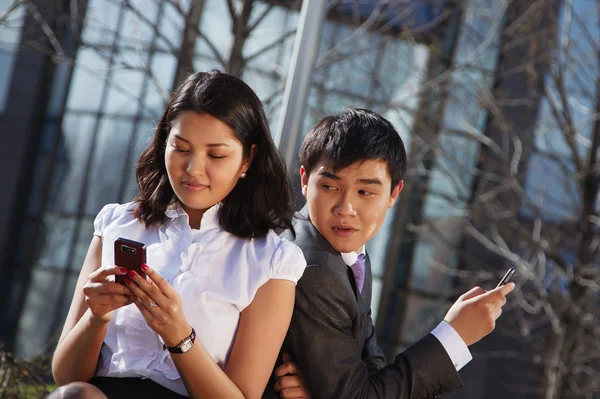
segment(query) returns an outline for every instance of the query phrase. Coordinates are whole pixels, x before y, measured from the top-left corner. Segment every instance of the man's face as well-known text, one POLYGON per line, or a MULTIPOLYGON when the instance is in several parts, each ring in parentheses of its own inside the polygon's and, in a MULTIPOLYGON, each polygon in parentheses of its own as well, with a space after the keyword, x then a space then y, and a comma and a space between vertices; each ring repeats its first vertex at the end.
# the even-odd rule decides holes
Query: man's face
POLYGON ((300 171, 303 194, 307 200, 310 219, 314 225, 336 251, 343 253, 357 251, 373 237, 383 224, 387 210, 393 206, 403 185, 402 181, 391 191, 391 179, 388 172, 386 162, 379 160, 358 161, 343 169, 336 172, 325 163, 318 163, 313 170, 307 172, 302 165, 300 171))

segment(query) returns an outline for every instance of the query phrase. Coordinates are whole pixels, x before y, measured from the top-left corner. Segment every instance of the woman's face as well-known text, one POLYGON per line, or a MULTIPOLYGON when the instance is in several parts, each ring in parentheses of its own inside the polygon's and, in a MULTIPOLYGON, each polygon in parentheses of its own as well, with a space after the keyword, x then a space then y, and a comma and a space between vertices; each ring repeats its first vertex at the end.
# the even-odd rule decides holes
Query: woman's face
POLYGON ((248 170, 255 149, 253 145, 249 158, 244 158, 242 144, 236 137, 232 129, 218 119, 209 114, 200 114, 193 111, 184 111, 175 119, 167 139, 165 154, 165 163, 169 181, 175 193, 189 217, 191 226, 195 228, 199 227, 202 216, 207 209, 223 200, 233 189, 241 175, 248 170))

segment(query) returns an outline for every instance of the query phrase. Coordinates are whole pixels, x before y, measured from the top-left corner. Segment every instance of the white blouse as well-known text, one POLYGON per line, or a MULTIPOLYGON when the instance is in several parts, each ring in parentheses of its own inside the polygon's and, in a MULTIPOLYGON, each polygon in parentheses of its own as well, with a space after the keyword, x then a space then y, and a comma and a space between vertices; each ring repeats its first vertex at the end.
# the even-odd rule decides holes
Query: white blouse
MULTIPOLYGON (((240 314, 252 301, 258 289, 270 279, 286 279, 296 283, 302 275, 307 264, 300 249, 294 244, 278 236, 272 230, 261 239, 242 239, 220 229, 218 218, 219 204, 207 210, 203 216, 199 230, 192 230, 189 225, 188 216, 180 205, 172 206, 167 210, 165 223, 157 228, 148 229, 130 213, 136 207, 132 202, 121 205, 115 204, 105 205, 94 221, 94 234, 102 238, 102 267, 114 266, 114 242, 119 236, 144 243, 147 251, 147 263, 172 285, 180 295, 186 317, 196 332, 197 338, 221 368, 225 367, 237 330, 240 314)), ((133 304, 117 310, 109 324, 100 356, 96 376, 148 378, 182 395, 189 396, 168 351, 164 350, 161 338, 149 328, 138 309, 133 304)))

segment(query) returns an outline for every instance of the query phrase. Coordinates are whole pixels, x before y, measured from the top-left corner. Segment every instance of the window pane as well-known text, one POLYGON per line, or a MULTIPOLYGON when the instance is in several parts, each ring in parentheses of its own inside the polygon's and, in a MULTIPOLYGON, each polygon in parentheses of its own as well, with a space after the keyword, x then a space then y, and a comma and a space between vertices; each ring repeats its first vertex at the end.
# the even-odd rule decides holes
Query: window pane
POLYGON ((207 0, 205 2, 200 23, 200 30, 206 39, 199 38, 196 44, 196 48, 197 54, 211 58, 216 58, 212 48, 216 49, 222 55, 231 48, 232 41, 231 24, 231 17, 227 9, 227 3, 221 0, 207 0), (207 41, 213 45, 211 46, 208 45, 207 41))
POLYGON ((41 145, 39 150, 39 154, 36 160, 35 167, 35 172, 28 201, 27 211, 29 215, 37 215, 42 206, 47 183, 50 179, 52 156, 54 146, 59 129, 56 121, 49 121, 44 125, 41 145))
POLYGON ((214 58, 206 56, 196 56, 194 59, 194 71, 208 71, 212 69, 216 69, 223 70, 224 68, 222 64, 214 58))
POLYGON ((67 114, 63 121, 63 127, 58 150, 53 168, 52 188, 47 210, 52 211, 59 211, 73 214, 77 212, 89 156, 95 118, 88 116, 67 114))
MULTIPOLYGON (((76 286, 78 278, 78 273, 76 274, 68 274, 64 277, 68 280, 64 291, 66 295, 63 302, 58 310, 58 313, 54 315, 54 319, 61 321, 61 322, 65 320, 69 309, 76 286)), ((60 331, 50 331, 50 333, 57 337, 60 331)), ((59 324, 59 329, 62 328, 62 324, 59 324)))
POLYGON ((119 20, 119 15, 121 11, 121 7, 117 1, 111 0, 89 0, 86 14, 85 24, 82 35, 82 41, 87 44, 104 44, 108 45, 113 43, 119 20))
POLYGON ((154 36, 154 25, 156 16, 157 8, 156 0, 146 0, 143 5, 137 6, 132 6, 132 9, 125 9, 124 16, 119 32, 118 46, 131 46, 137 49, 141 52, 147 52, 154 36))
POLYGON ((469 138, 458 137, 449 135, 441 135, 439 139, 439 147, 431 174, 430 187, 425 201, 424 210, 425 216, 429 218, 443 218, 464 215, 470 195, 476 161, 479 150, 479 143, 469 138))
POLYGON ((579 193, 578 182, 572 177, 576 174, 574 165, 567 163, 563 164, 539 154, 535 153, 530 157, 525 185, 525 191, 528 201, 523 201, 521 212, 529 216, 541 216, 550 221, 575 220, 578 216, 578 212, 581 205, 581 199, 579 193))
POLYGON ((27 294, 23 311, 20 318, 16 336, 15 347, 17 351, 17 355, 21 357, 28 357, 34 355, 36 351, 42 348, 46 348, 48 344, 48 338, 53 334, 50 330, 55 315, 54 308, 62 289, 62 283, 65 275, 47 270, 39 269, 35 269, 31 275, 32 280, 27 294))
MULTIPOLYGON (((8 15, 0 24, 0 114, 4 111, 5 107, 13 68, 15 53, 19 43, 25 6, 23 5, 18 7, 8 15)), ((0 0, 0 15, 15 1, 9 0, 0 0)))
POLYGON ((138 191, 135 174, 135 170, 139 157, 144 149, 150 144, 154 136, 156 129, 156 123, 149 119, 145 119, 138 124, 135 134, 134 141, 134 149, 125 172, 125 179, 126 183, 124 197, 120 199, 120 203, 130 202, 138 193, 138 191))
POLYGON ((50 96, 47 107, 47 116, 55 116, 57 117, 65 110, 63 109, 66 96, 68 92, 69 82, 71 70, 72 66, 67 63, 59 63, 56 67, 50 92, 50 96))
POLYGON ((383 286, 383 282, 381 278, 374 277, 372 285, 372 297, 371 301, 372 319, 374 325, 376 323, 379 307, 381 297, 381 293, 383 286))
POLYGON ((137 113, 144 79, 144 72, 142 68, 137 65, 140 64, 139 55, 129 51, 120 53, 114 63, 105 110, 107 113, 111 113, 125 115, 133 115, 137 113))
POLYGON ((387 243, 390 238, 391 230, 395 212, 394 213, 391 209, 386 215, 384 223, 374 239, 370 240, 367 244, 367 249, 371 263, 371 265, 373 276, 382 277, 385 270, 385 262, 387 246, 387 243))
POLYGON ((5 110, 8 92, 10 88, 10 78, 12 74, 13 67, 14 61, 14 54, 5 52, 2 50, 0 50, 0 114, 5 110))
MULTIPOLYGON (((76 239, 74 256, 70 265, 67 265, 67 267, 78 274, 82 267, 93 236, 94 228, 93 224, 96 214, 92 217, 85 217, 79 221, 78 230, 76 239)), ((68 293, 72 293, 74 291, 68 291, 68 293)))
MULTIPOLYGON (((245 58, 252 57, 248 63, 248 67, 257 68, 266 71, 275 71, 279 73, 287 71, 289 67, 291 56, 291 48, 292 48, 299 17, 299 13, 279 7, 272 7, 268 13, 253 30, 243 49, 243 54, 245 58)), ((256 3, 253 9, 253 15, 251 19, 251 24, 255 22, 267 9, 267 4, 256 3)))
POLYGON ((457 265, 456 250, 460 243, 461 235, 456 232, 462 230, 464 220, 456 218, 447 218, 436 221, 430 232, 423 233, 415 245, 412 262, 410 285, 412 289, 432 295, 438 295, 442 297, 451 295, 454 271, 457 265))
POLYGON ((41 246, 42 250, 39 258, 37 262, 37 267, 49 267, 66 268, 71 245, 74 239, 75 223, 75 219, 71 217, 63 217, 58 214, 52 213, 47 213, 43 216, 44 230, 41 234, 43 236, 41 246))
POLYGON ((102 118, 95 147, 90 172, 86 208, 86 215, 93 216, 107 203, 113 203, 119 201, 119 192, 121 187, 131 139, 133 126, 133 121, 128 119, 122 119, 102 118))
POLYGON ((150 69, 152 74, 149 81, 146 84, 145 103, 144 110, 147 117, 154 119, 159 119, 169 99, 172 88, 178 60, 172 55, 164 53, 156 53, 152 58, 150 69))
POLYGON ((96 50, 89 48, 83 48, 78 51, 77 58, 67 102, 67 107, 70 111, 74 109, 81 110, 86 110, 98 112, 101 104, 106 75, 108 71, 108 63, 107 56, 99 54, 96 50))
POLYGON ((158 31, 157 45, 168 52, 174 52, 179 51, 183 36, 183 32, 185 25, 184 16, 176 9, 174 5, 168 2, 165 2, 159 19, 160 27, 158 31))
POLYGON ((440 323, 448 309, 448 305, 445 301, 437 300, 436 301, 418 296, 413 294, 409 294, 407 300, 405 311, 405 316, 402 323, 401 334, 399 341, 409 344, 417 341, 435 328, 436 325, 440 323))
MULTIPOLYGON (((7 50, 11 52, 15 51, 20 39, 21 33, 21 29, 26 8, 26 5, 21 5, 12 10, 0 24, 0 50, 7 50)), ((0 0, 0 14, 2 14, 8 9, 10 5, 14 4, 15 0, 0 0)))

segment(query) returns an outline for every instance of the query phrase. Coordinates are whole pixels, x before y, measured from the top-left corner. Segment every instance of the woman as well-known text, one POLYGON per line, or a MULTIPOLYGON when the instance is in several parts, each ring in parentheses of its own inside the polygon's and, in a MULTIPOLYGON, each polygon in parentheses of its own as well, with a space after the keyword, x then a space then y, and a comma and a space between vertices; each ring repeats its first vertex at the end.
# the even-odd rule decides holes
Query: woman
POLYGON ((95 232, 78 281, 74 297, 52 363, 53 376, 60 388, 49 397, 137 397, 259 398, 265 388, 291 319, 296 284, 306 265, 302 253, 295 245, 278 237, 275 231, 291 229, 292 207, 290 183, 283 164, 273 143, 261 103, 253 91, 241 80, 221 72, 195 73, 178 88, 163 114, 152 142, 141 155, 136 170, 140 194, 133 202, 121 205, 113 204, 103 207, 94 222, 95 232), (114 264, 114 242, 119 236, 144 243, 147 249, 146 279, 134 272, 114 264), (115 276, 125 276, 125 285, 114 282, 115 276))

